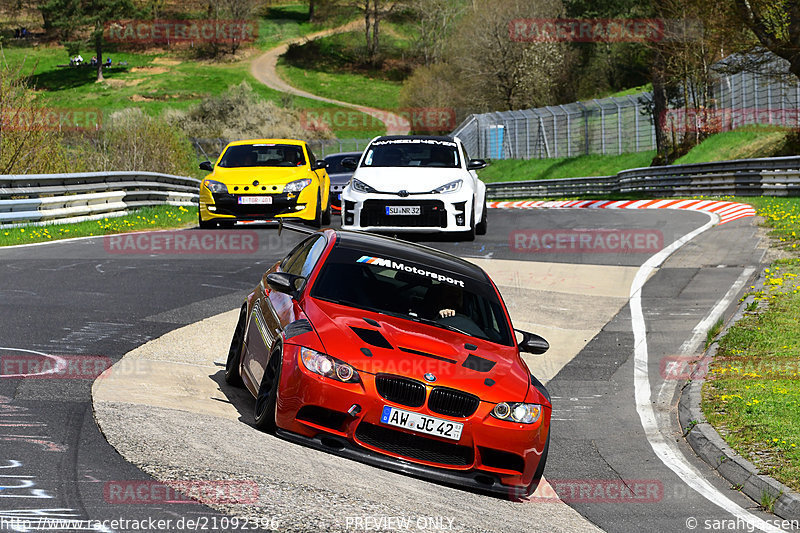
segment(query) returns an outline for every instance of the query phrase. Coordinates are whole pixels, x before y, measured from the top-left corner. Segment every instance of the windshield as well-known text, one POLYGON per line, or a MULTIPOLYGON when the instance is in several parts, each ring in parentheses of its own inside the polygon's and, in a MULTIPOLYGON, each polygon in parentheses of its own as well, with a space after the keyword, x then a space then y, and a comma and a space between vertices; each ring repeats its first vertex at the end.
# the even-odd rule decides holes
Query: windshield
POLYGON ((361 154, 343 154, 345 155, 328 156, 324 159, 328 164, 327 172, 330 174, 343 173, 353 173, 353 170, 347 169, 341 166, 341 161, 346 158, 350 158, 355 159, 357 162, 361 154))
POLYGON ((386 256, 376 257, 369 252, 338 246, 333 248, 311 290, 311 296, 315 298, 390 315, 447 329, 507 346, 513 345, 511 332, 497 294, 490 284, 405 260, 386 256))
POLYGON ((399 139, 395 140, 376 141, 371 144, 366 152, 362 166, 367 167, 429 167, 460 168, 460 161, 456 143, 450 141, 430 139, 399 139))
POLYGON ((218 166, 225 168, 250 167, 291 167, 302 166, 306 163, 301 146, 293 145, 269 144, 253 144, 251 145, 236 145, 228 147, 222 157, 218 166))

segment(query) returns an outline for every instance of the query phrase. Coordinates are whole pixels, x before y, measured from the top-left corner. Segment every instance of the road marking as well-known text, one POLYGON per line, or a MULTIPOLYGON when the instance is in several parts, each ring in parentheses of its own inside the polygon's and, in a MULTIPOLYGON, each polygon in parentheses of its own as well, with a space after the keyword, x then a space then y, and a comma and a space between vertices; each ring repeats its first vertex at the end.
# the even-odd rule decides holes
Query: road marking
POLYGON ((61 372, 67 368, 67 364, 66 360, 60 357, 51 355, 41 352, 31 350, 16 348, 0 347, 0 352, 4 351, 21 352, 34 354, 49 358, 55 361, 55 366, 46 371, 30 374, 3 374, 0 370, 0 378, 22 378, 47 375, 61 372))
POLYGON ((719 223, 719 216, 707 211, 711 219, 708 223, 683 236, 647 260, 639 269, 632 285, 630 293, 631 320, 634 337, 634 383, 636 408, 647 439, 657 457, 685 483, 712 503, 735 516, 752 527, 767 532, 778 532, 782 530, 747 511, 728 498, 706 480, 689 462, 675 443, 665 439, 659 428, 651 400, 651 391, 648 367, 648 351, 646 333, 646 325, 642 309, 641 295, 643 286, 653 272, 673 253, 697 236, 719 223))

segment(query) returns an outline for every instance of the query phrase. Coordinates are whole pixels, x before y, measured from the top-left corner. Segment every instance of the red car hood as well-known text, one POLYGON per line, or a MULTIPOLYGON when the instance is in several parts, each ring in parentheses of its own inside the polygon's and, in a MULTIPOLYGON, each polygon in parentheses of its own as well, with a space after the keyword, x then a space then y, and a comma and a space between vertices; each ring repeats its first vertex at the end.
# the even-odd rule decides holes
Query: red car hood
POLYGON ((520 358, 516 346, 503 346, 435 326, 319 300, 307 297, 304 311, 321 339, 326 353, 350 364, 359 371, 374 374, 384 373, 402 376, 424 382, 426 373, 435 376, 435 382, 427 381, 432 385, 452 388, 474 394, 482 400, 495 403, 523 401, 529 389, 530 379, 529 371, 520 358))

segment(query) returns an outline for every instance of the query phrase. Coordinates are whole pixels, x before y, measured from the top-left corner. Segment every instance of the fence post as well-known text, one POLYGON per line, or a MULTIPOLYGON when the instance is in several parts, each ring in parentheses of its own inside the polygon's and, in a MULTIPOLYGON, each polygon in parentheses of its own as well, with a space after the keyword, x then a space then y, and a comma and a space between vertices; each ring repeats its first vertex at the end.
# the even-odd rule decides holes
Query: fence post
POLYGON ((631 95, 627 95, 627 98, 632 102, 634 109, 634 118, 635 140, 634 138, 635 146, 635 151, 639 153, 639 137, 640 131, 639 122, 638 103, 631 95))
POLYGON ((622 137, 621 114, 621 107, 616 100, 616 98, 612 97, 612 101, 617 108, 617 125, 618 147, 618 155, 622 154, 622 137))
POLYGON ((576 104, 581 108, 584 120, 584 129, 585 155, 589 155, 589 138, 588 121, 588 117, 589 113, 587 109, 579 100, 576 104))
POLYGON ((602 106, 597 99, 593 99, 593 100, 600 110, 601 118, 601 152, 604 156, 606 154, 605 143, 605 117, 604 110, 602 106))
POLYGON ((563 105, 557 106, 565 113, 566 117, 567 139, 567 156, 571 158, 571 129, 570 114, 563 105))

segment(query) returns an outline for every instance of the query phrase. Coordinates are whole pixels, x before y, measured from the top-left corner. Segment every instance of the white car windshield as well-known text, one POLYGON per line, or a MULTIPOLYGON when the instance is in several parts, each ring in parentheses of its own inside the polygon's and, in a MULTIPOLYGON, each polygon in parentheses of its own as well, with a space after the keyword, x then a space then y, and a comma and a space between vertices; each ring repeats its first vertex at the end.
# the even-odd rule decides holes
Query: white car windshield
POLYGON ((368 167, 424 167, 459 168, 461 164, 456 143, 444 140, 428 139, 399 139, 395 140, 381 140, 371 143, 365 155, 361 166, 368 167))

